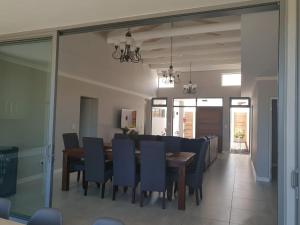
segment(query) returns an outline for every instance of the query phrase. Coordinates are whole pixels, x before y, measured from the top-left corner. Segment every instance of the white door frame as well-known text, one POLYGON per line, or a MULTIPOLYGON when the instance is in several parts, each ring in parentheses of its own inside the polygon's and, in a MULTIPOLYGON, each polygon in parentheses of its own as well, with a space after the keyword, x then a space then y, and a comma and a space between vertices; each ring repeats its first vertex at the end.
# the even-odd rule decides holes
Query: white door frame
POLYGON ((279 148, 278 157, 278 225, 291 225, 296 224, 296 207, 295 192, 291 185, 291 175, 296 166, 296 148, 297 126, 295 122, 297 119, 297 112, 296 99, 297 91, 296 60, 297 38, 296 34, 297 14, 297 0, 280 0, 280 31, 279 54, 279 72, 278 83, 279 87, 278 102, 278 150, 279 148))

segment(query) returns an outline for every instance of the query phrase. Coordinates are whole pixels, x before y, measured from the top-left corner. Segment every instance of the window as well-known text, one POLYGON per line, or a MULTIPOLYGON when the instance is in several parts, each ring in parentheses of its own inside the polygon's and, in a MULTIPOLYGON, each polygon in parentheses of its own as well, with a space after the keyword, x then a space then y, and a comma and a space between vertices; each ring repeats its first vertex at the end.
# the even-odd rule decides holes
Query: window
POLYGON ((196 106, 196 99, 174 99, 173 107, 174 106, 196 106))
POLYGON ((173 82, 169 82, 166 78, 162 77, 159 77, 158 80, 158 88, 174 88, 174 80, 173 82))
POLYGON ((167 106, 167 98, 153 98, 152 101, 152 106, 167 106))
POLYGON ((166 135, 167 123, 167 98, 153 98, 152 101, 152 135, 160 135, 164 136, 166 135))
POLYGON ((250 107, 250 98, 244 97, 246 98, 231 98, 230 101, 230 106, 233 107, 250 107))
POLYGON ((222 74, 222 86, 241 86, 241 74, 222 74))
POLYGON ((197 106, 202 106, 215 107, 219 107, 223 106, 223 99, 221 98, 198 98, 197 101, 197 106))

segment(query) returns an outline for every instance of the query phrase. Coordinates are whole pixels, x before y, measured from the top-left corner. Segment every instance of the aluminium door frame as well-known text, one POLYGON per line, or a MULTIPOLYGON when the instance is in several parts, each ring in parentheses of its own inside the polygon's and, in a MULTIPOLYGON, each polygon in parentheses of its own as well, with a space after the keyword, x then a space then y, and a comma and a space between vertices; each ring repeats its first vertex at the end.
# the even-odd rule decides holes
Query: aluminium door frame
MULTIPOLYGON (((300 175, 299 171, 300 165, 300 115, 299 117, 300 109, 300 96, 299 98, 300 90, 300 0, 298 0, 297 3, 298 4, 297 11, 297 22, 298 20, 297 29, 297 49, 298 47, 297 56, 298 62, 297 69, 298 85, 297 89, 298 95, 297 93, 298 99, 297 98, 298 108, 298 113, 297 111, 298 119, 298 129, 297 148, 297 159, 298 177, 298 184, 299 186, 300 179, 300 175)), ((297 216, 296 221, 297 219, 297 225, 300 225, 300 202, 299 197, 296 204, 297 211, 296 216, 297 216)))
POLYGON ((28 32, 20 34, 6 36, 0 37, 0 44, 8 44, 23 43, 35 41, 40 40, 47 39, 51 40, 52 47, 51 48, 51 64, 50 69, 51 67, 50 90, 49 124, 48 133, 48 141, 46 153, 46 168, 45 187, 44 206, 47 207, 52 207, 53 185, 53 180, 54 158, 55 134, 55 125, 56 103, 56 89, 57 85, 58 57, 58 46, 59 38, 58 31, 48 31, 46 32, 28 32))

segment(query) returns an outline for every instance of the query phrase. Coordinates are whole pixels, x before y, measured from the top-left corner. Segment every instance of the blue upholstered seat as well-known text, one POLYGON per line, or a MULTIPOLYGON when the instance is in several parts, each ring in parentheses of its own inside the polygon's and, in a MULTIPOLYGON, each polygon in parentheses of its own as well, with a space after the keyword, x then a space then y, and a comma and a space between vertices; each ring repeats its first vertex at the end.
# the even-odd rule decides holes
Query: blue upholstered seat
POLYGON ((29 221, 27 225, 61 225, 63 224, 61 212, 56 209, 50 208, 42 208, 35 212, 29 221))
POLYGON ((5 219, 9 219, 10 214, 11 204, 10 200, 2 198, 0 198, 0 218, 5 219))

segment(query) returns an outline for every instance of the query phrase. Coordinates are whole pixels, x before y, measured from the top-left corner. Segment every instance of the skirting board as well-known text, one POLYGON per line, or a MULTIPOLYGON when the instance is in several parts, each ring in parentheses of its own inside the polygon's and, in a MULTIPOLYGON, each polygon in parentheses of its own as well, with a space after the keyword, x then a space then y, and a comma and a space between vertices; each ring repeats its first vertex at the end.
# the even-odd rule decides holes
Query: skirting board
MULTIPOLYGON (((38 180, 42 178, 43 178, 44 174, 40 173, 42 174, 38 174, 22 178, 18 179, 17 182, 18 185, 26 183, 36 181, 34 180, 38 180)), ((55 171, 54 169, 54 174, 57 174, 62 172, 62 169, 56 169, 55 171)))
POLYGON ((252 170, 254 177, 257 183, 258 182, 271 182, 271 179, 268 177, 260 177, 256 175, 256 171, 254 165, 253 166, 253 162, 251 159, 252 170))

